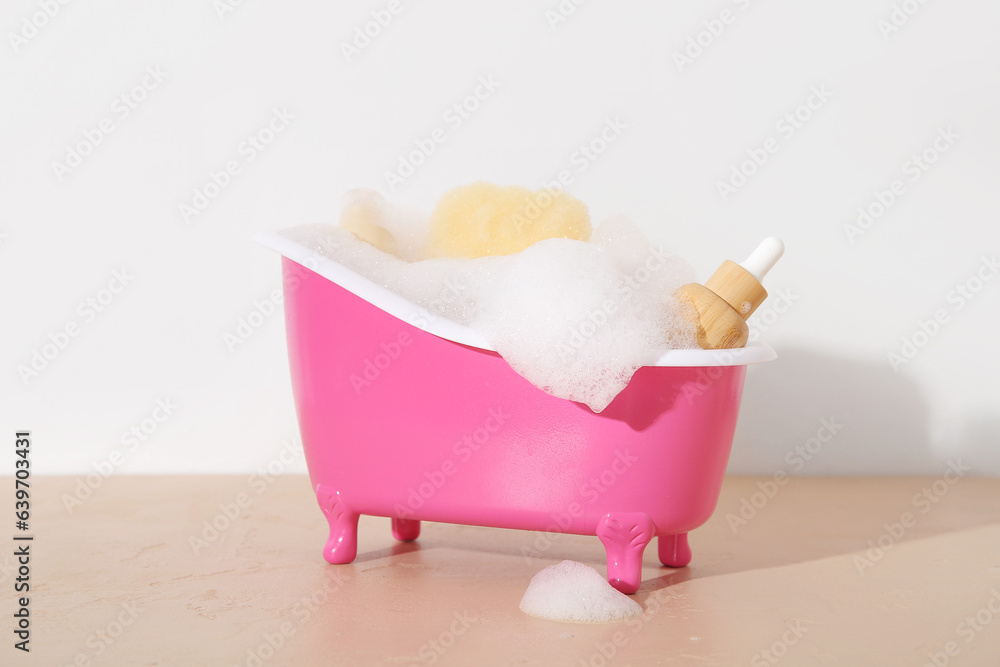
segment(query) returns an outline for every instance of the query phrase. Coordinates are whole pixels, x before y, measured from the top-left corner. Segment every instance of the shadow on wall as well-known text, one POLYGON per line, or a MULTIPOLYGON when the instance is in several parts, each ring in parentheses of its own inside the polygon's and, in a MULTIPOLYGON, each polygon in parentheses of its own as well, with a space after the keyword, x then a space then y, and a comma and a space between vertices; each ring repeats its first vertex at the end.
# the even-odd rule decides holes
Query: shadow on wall
POLYGON ((964 421, 958 429, 956 435, 949 440, 954 443, 954 451, 966 461, 974 467, 973 474, 985 476, 1000 476, 1000 421, 1000 416, 990 413, 984 413, 964 421))
POLYGON ((893 371, 889 365, 821 353, 815 350, 781 346, 776 361, 749 368, 728 473, 770 475, 780 469, 790 474, 938 475, 949 456, 932 451, 927 424, 928 404, 916 382, 904 374, 893 371))

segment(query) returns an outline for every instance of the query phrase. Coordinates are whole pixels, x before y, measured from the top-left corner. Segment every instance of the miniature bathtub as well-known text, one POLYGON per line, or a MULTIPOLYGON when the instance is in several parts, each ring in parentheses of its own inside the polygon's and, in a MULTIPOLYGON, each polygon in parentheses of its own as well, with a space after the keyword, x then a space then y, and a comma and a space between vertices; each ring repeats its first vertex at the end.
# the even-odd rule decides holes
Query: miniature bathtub
POLYGON ((660 559, 668 567, 684 567, 692 558, 686 534, 706 522, 716 505, 735 430, 747 364, 772 360, 775 352, 764 344, 728 351, 678 350, 665 353, 655 366, 640 367, 629 384, 601 414, 584 405, 549 395, 519 376, 475 331, 422 309, 351 270, 281 236, 263 233, 254 239, 282 255, 287 340, 294 397, 311 482, 331 530, 322 554, 329 563, 350 563, 356 557, 358 519, 361 514, 391 517, 394 536, 401 541, 417 539, 421 520, 598 536, 606 548, 608 582, 629 595, 640 586, 642 552, 655 535, 660 559))

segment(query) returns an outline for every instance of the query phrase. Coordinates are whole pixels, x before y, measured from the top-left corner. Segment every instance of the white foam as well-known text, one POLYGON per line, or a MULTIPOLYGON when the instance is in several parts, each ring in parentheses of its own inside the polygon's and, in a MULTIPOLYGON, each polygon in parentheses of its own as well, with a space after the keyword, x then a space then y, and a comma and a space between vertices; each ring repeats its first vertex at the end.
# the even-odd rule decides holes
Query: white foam
MULTIPOLYGON (((305 225, 286 230, 282 234, 400 294, 435 315, 448 318, 478 330, 519 374, 552 395, 587 404, 595 413, 603 410, 623 388, 639 367, 654 363, 668 349, 697 348, 695 329, 672 294, 678 287, 694 280, 694 272, 684 260, 652 246, 629 220, 619 218, 606 221, 596 228, 591 242, 555 238, 542 241, 517 254, 469 259, 442 258, 408 261, 381 251, 333 225, 305 225)), ((393 232, 404 258, 418 257, 427 221, 387 203, 382 209, 385 226, 393 232)))
POLYGON ((643 613, 642 607, 634 600, 612 587, 598 571, 582 563, 564 559, 561 563, 544 568, 533 577, 520 603, 520 609, 531 616, 557 621, 580 623, 605 623, 617 621, 643 613))

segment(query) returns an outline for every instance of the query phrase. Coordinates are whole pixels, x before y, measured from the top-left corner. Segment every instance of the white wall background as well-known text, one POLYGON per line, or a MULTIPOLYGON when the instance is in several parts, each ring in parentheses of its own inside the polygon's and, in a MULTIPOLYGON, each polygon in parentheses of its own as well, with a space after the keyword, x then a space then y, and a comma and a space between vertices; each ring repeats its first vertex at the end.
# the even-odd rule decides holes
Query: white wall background
MULTIPOLYGON (((704 280, 724 258, 741 259, 763 235, 781 235, 789 251, 767 280, 771 293, 790 292, 792 305, 757 328, 782 358, 750 370, 730 471, 739 473, 938 474, 956 457, 977 474, 1000 475, 998 353, 1000 280, 988 281, 959 309, 956 285, 976 282, 983 260, 1000 251, 998 179, 1000 138, 1000 5, 989 0, 851 0, 835 3, 773 1, 586 2, 553 28, 549 21, 560 2, 400 2, 401 12, 349 62, 340 46, 389 2, 247 1, 7 0, 0 11, 0 308, 0 440, 22 427, 33 430, 35 472, 83 474, 101 468, 130 473, 248 472, 277 459, 296 434, 280 311, 232 351, 224 340, 280 283, 278 257, 249 241, 253 233, 334 217, 341 192, 356 185, 378 188, 397 200, 429 209, 444 189, 478 179, 538 187, 562 169, 573 169, 572 193, 589 204, 595 219, 626 212, 654 239, 691 260, 704 280), (447 139, 412 177, 390 194, 383 174, 436 127, 446 127, 447 139), (780 148, 725 202, 715 184, 772 136, 780 148), (613 117, 628 124, 620 138, 582 173, 572 162, 573 153, 613 117), (231 159, 241 170, 202 213, 186 221, 179 210, 231 159), (897 178, 905 189, 880 218, 852 242, 844 228, 897 178), (449 126, 442 114, 475 90, 478 77, 493 77, 501 85, 461 127, 449 126), (252 161, 239 149, 247 136, 266 126, 277 108, 295 117, 252 161), (895 370, 888 357, 941 309, 947 319, 910 360, 895 370), (790 137, 775 124, 806 102, 815 86, 831 95, 790 137), (794 465, 785 457, 816 435, 824 417, 842 425, 811 459, 794 465), (941 127, 958 136, 915 181, 906 162, 932 146, 941 127), (54 165, 102 125, 113 128, 70 173, 57 174, 54 165), (23 377, 23 368, 68 326, 76 332, 38 374, 23 377), (158 399, 177 405, 141 442, 124 435, 151 418, 158 399), (162 71, 163 80, 135 94, 145 98, 125 116, 120 98, 142 82, 148 67, 162 71), (132 279, 99 313, 87 307, 123 269, 132 279), (673 57, 701 34, 703 52, 681 68, 673 57), (731 22, 711 41, 706 27, 725 10, 731 22)), ((284 471, 305 471, 300 455, 284 471)))

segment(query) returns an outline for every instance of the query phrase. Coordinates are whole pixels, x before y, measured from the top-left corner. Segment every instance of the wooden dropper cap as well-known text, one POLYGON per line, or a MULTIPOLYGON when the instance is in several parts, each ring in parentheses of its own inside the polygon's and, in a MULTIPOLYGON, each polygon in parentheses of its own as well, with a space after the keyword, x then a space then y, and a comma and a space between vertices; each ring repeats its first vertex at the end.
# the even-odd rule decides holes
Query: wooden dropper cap
POLYGON ((704 349, 719 349, 743 347, 748 339, 749 331, 745 321, 768 296, 761 283, 764 276, 781 256, 784 250, 783 243, 775 237, 769 237, 760 243, 751 255, 741 264, 726 260, 703 286, 695 283, 684 285, 675 295, 693 306, 697 319, 699 345, 704 349))

